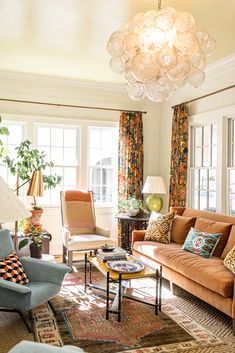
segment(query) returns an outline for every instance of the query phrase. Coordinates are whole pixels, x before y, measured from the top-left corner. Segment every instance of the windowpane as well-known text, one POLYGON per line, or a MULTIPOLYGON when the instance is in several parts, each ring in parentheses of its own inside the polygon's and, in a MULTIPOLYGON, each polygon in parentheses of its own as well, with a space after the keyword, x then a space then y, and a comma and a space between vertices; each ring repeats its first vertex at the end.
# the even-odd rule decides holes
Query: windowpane
MULTIPOLYGON (((64 177, 63 181, 64 185, 70 185, 75 187, 76 185, 76 183, 77 175, 75 166, 74 168, 66 168, 65 166, 64 171, 64 177)), ((61 176, 61 173, 60 174, 61 176)))
POLYGON ((203 210, 207 210, 207 192, 205 191, 200 191, 200 209, 203 210))
POLYGON ((213 125, 212 126, 212 144, 215 145, 217 144, 217 125, 215 124, 213 125))
POLYGON ((200 172, 200 189, 205 190, 207 190, 208 186, 207 174, 207 170, 203 169, 201 169, 200 172))
POLYGON ((196 189, 200 188, 199 187, 199 170, 197 169, 195 169, 193 175, 193 187, 196 189))
POLYGON ((200 127, 196 128, 195 129, 195 146, 201 146, 202 144, 202 128, 200 127))
POLYGON ((103 169, 102 172, 102 184, 105 185, 112 185, 113 173, 114 172, 110 169, 103 169))
POLYGON ((64 150, 64 164, 67 165, 73 165, 77 164, 76 157, 76 152, 75 148, 73 148, 65 147, 64 150))
POLYGON ((229 207, 230 215, 235 216, 235 194, 230 194, 229 201, 229 207))
POLYGON ((203 131, 204 131, 203 136, 203 145, 206 146, 210 145, 211 143, 211 125, 207 126, 204 126, 203 131))
POLYGON ((216 211, 216 192, 209 192, 209 211, 214 212, 216 211))
POLYGON ((198 203, 199 199, 198 198, 198 190, 194 190, 192 194, 193 194, 192 197, 193 195, 193 200, 192 207, 198 209, 198 205, 199 207, 198 203))
POLYGON ((63 157, 63 147, 51 147, 51 159, 56 166, 56 164, 59 165, 63 165, 64 158, 63 157))
POLYGON ((101 169, 97 169, 93 168, 91 170, 92 185, 100 185, 101 183, 101 169))
POLYGON ((203 150, 203 166, 210 166, 210 151, 211 147, 204 147, 203 150))
POLYGON ((92 128, 90 130, 90 147, 93 148, 101 148, 101 131, 100 129, 92 128))
POLYGON ((54 146, 63 146, 63 129, 61 128, 52 128, 51 131, 51 145, 54 146))
POLYGON ((235 192, 235 170, 229 170, 229 192, 235 192))
POLYGON ((90 165, 100 165, 101 161, 101 156, 100 149, 95 148, 91 148, 90 151, 90 165))
POLYGON ((212 165, 213 167, 217 165, 217 146, 213 146, 212 149, 212 165))
POLYGON ((198 147, 196 147, 195 150, 195 166, 198 167, 202 166, 202 149, 198 147))
POLYGON ((43 146, 50 146, 50 128, 40 127, 37 130, 37 134, 38 146, 42 145, 43 146))
POLYGON ((209 169, 209 190, 213 190, 212 191, 216 190, 216 171, 215 169, 211 169, 210 171, 209 169))
POLYGON ((76 147, 76 140, 77 138, 76 134, 77 136, 75 129, 64 129, 64 146, 69 147, 76 147))
POLYGON ((9 129, 8 144, 12 144, 17 145, 22 141, 22 126, 18 125, 10 125, 9 129))

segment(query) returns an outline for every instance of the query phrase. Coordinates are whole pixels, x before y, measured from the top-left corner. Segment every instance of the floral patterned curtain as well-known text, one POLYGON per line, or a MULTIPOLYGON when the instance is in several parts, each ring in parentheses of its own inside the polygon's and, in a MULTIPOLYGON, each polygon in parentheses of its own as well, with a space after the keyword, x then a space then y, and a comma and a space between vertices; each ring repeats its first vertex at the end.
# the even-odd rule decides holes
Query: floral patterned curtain
POLYGON ((130 196, 134 196, 138 199, 142 199, 142 194, 141 192, 143 184, 143 127, 142 114, 138 112, 121 112, 120 116, 119 135, 118 167, 118 192, 119 200, 130 196))
POLYGON ((170 180, 169 201, 169 207, 186 207, 187 176, 188 158, 188 109, 187 105, 181 105, 174 108, 172 127, 171 152, 170 180))

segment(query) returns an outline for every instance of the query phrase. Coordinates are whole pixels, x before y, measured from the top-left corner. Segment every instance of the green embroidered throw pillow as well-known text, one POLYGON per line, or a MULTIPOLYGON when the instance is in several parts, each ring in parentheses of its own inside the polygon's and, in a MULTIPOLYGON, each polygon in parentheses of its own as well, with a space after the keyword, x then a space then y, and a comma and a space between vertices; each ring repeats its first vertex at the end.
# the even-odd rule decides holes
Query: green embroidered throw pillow
POLYGON ((209 258, 211 257, 220 237, 223 234, 212 234, 200 231, 191 227, 191 228, 188 234, 182 247, 182 249, 193 253, 201 256, 205 258, 209 258))

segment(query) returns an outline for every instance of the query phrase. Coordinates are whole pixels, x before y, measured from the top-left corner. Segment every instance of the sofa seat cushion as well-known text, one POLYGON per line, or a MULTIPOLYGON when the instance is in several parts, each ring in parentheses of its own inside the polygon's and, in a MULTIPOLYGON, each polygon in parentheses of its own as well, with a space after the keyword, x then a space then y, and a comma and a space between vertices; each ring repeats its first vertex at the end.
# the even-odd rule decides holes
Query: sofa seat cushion
POLYGON ((233 293, 233 274, 225 268, 222 259, 214 256, 210 259, 206 259, 198 256, 198 255, 183 250, 181 245, 175 243, 165 244, 153 242, 142 242, 134 242, 134 250, 156 260, 157 262, 170 268, 178 272, 186 277, 211 290, 225 297, 232 297, 233 293))

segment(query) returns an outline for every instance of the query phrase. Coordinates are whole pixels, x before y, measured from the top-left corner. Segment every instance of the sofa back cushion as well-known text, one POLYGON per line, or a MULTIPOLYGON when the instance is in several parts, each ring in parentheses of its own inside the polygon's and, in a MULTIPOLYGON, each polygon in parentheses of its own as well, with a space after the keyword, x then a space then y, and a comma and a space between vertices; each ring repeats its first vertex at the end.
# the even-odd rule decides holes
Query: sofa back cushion
POLYGON ((174 219, 172 224, 171 235, 171 241, 172 241, 179 244, 183 244, 191 227, 194 227, 194 225, 196 221, 196 217, 188 217, 180 216, 176 215, 174 219))
POLYGON ((227 223, 235 225, 235 217, 227 215, 214 212, 204 211, 196 209, 190 208, 186 208, 183 213, 182 216, 187 217, 201 217, 210 220, 214 221, 227 223))
POLYGON ((220 238, 218 243, 213 253, 214 256, 220 257, 224 249, 227 242, 232 225, 228 223, 220 222, 215 221, 200 217, 198 217, 195 224, 194 228, 201 231, 213 234, 216 234, 221 233, 222 235, 220 238))
POLYGON ((233 224, 231 231, 226 245, 222 253, 221 258, 224 259, 230 251, 235 245, 235 227, 233 224))

